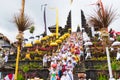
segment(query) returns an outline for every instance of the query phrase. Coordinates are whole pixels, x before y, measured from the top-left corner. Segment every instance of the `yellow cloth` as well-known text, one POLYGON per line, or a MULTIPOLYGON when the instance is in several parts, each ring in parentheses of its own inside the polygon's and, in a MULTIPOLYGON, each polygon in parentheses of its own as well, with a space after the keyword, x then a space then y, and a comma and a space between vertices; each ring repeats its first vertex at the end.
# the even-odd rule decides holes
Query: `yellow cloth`
POLYGON ((73 48, 71 48, 71 53, 74 53, 75 49, 73 48))
POLYGON ((25 55, 25 59, 27 59, 31 60, 30 54, 28 53, 25 55))
POLYGON ((37 49, 34 51, 38 53, 40 51, 37 49))
POLYGON ((80 59, 76 54, 75 59, 77 63, 80 59))

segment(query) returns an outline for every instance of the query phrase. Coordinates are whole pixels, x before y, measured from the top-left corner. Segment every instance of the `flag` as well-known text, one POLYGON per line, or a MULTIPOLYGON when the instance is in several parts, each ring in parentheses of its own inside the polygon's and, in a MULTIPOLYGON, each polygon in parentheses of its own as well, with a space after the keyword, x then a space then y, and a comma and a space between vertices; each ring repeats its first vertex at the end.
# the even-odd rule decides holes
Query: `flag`
POLYGON ((46 26, 47 28, 46 23, 46 7, 44 7, 44 25, 45 31, 45 35, 47 35, 47 29, 46 26))
POLYGON ((71 0, 70 4, 72 4, 73 0, 71 0))
POLYGON ((47 34, 47 30, 46 26, 47 28, 46 23, 46 8, 47 4, 43 4, 45 5, 41 5, 41 12, 44 6, 43 18, 44 20, 44 36, 48 35, 47 34))

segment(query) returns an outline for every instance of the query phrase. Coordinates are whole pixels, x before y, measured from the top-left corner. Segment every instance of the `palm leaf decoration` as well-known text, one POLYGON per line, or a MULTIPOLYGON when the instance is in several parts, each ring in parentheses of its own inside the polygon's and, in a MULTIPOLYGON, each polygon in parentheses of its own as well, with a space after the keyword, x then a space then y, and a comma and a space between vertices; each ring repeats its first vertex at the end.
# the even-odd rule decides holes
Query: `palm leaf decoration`
POLYGON ((116 11, 117 10, 115 10, 110 7, 111 8, 105 8, 104 12, 105 12, 103 15, 100 9, 98 10, 94 10, 94 14, 90 16, 89 23, 93 25, 95 27, 99 29, 104 28, 108 28, 108 27, 112 22, 116 20, 116 14, 117 16, 116 11))
POLYGON ((14 24, 15 22, 17 29, 18 27, 18 31, 24 32, 26 30, 30 28, 33 24, 32 20, 26 15, 25 16, 24 14, 22 18, 20 14, 18 14, 14 16, 14 24))

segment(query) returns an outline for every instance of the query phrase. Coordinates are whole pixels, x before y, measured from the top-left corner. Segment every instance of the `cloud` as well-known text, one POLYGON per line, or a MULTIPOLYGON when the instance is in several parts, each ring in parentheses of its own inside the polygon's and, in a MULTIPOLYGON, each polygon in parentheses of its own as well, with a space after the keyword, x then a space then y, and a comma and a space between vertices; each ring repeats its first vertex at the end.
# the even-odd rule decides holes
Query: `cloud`
POLYGON ((13 31, 15 32, 9 30, 8 28, 7 30, 4 28, 5 27, 0 25, 0 33, 4 34, 4 36, 8 36, 7 37, 11 42, 16 41, 16 36, 14 35, 17 35, 17 31, 13 31))
MULTIPOLYGON (((48 4, 48 6, 46 8, 47 27, 51 26, 56 24, 56 15, 55 10, 52 10, 48 8, 51 7, 58 7, 59 9, 59 25, 63 27, 66 23, 67 17, 70 10, 72 8, 72 23, 74 31, 76 31, 78 24, 81 25, 80 16, 80 10, 81 8, 84 12, 86 17, 86 19, 88 19, 88 15, 91 13, 94 8, 94 6, 88 6, 91 4, 97 2, 97 0, 73 0, 73 3, 71 8, 70 4, 70 0, 26 0, 25 11, 26 14, 30 16, 30 18, 34 21, 36 29, 34 35, 38 35, 44 32, 43 14, 43 11, 41 11, 41 5, 44 4, 48 4)), ((12 24, 12 19, 14 14, 20 11, 21 5, 21 0, 0 0, 0 18, 0 32, 6 35, 9 39, 14 41, 17 34, 17 32, 18 34, 17 29, 13 22, 12 24)), ((113 5, 113 8, 116 8, 119 15, 120 13, 120 4, 119 6, 120 0, 102 0, 105 6, 106 5, 113 5)), ((120 31, 119 26, 120 19, 119 19, 114 22, 114 23, 109 26, 118 31, 120 31)), ((28 32, 30 31, 25 31, 24 34, 25 37, 29 37, 32 35, 28 32)), ((48 33, 50 34, 49 30, 48 33)))

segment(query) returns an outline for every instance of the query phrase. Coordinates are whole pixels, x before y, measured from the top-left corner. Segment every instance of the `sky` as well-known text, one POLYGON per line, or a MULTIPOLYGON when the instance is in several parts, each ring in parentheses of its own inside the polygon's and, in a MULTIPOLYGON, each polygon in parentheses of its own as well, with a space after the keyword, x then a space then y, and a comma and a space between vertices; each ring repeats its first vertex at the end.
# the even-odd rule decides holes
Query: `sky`
MULTIPOLYGON (((26 14, 33 20, 35 28, 35 30, 33 34, 34 35, 39 35, 44 32, 44 28, 43 13, 43 9, 41 9, 41 5, 46 4, 47 4, 46 9, 46 16, 47 22, 46 20, 47 26, 48 27, 56 24, 56 13, 54 9, 50 9, 53 8, 58 8, 59 14, 59 25, 63 27, 65 26, 68 14, 71 9, 72 11, 72 30, 75 31, 76 31, 78 25, 82 26, 81 25, 81 16, 80 12, 81 8, 83 10, 87 20, 89 19, 89 15, 93 13, 91 12, 95 9, 95 5, 89 5, 97 2, 97 0, 73 0, 73 2, 74 3, 70 4, 70 0, 26 0, 25 7, 25 14, 26 14)), ((0 33, 2 33, 9 38, 11 42, 16 41, 16 36, 18 33, 16 26, 13 22, 13 17, 15 14, 20 12, 21 6, 21 0, 0 0, 0 33)), ((118 16, 117 20, 112 23, 109 27, 110 28, 112 28, 117 31, 120 31, 119 27, 120 25, 120 20, 119 16, 120 12, 120 4, 119 6, 120 0, 102 0, 104 6, 111 6, 118 11, 116 11, 118 15, 118 16)), ((28 30, 27 29, 24 33, 24 37, 27 38, 28 38, 33 35, 28 32, 30 31, 28 30)), ((47 31, 48 35, 51 34, 47 28, 47 31)))

